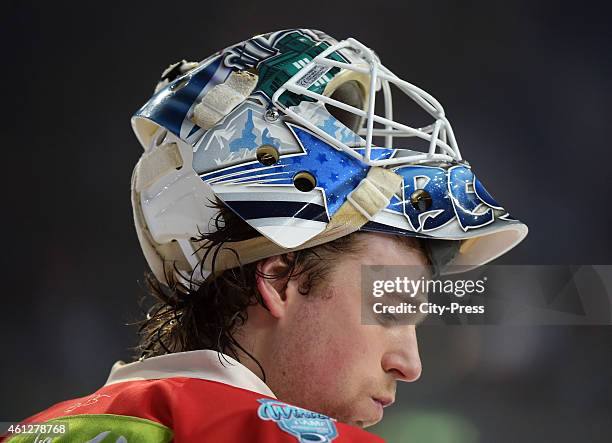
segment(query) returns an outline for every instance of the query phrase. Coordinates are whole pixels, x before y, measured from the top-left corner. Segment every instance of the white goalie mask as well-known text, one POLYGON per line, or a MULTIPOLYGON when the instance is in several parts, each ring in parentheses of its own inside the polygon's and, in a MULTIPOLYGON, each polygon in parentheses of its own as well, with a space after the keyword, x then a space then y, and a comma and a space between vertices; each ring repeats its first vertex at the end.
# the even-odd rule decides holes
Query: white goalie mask
POLYGON ((319 245, 359 230, 432 239, 431 245, 455 245, 454 252, 444 259, 443 265, 479 266, 505 253, 525 237, 528 229, 495 201, 463 159, 450 123, 441 104, 428 93, 390 72, 370 48, 351 38, 339 42, 318 30, 292 29, 261 35, 231 46, 198 63, 179 62, 166 70, 153 96, 131 119, 134 130, 145 151, 134 171, 132 182, 132 201, 139 240, 151 268, 160 282, 166 282, 166 273, 175 267, 189 276, 195 269, 202 279, 211 272, 211 263, 203 259, 199 233, 210 232, 216 212, 209 203, 218 199, 262 235, 256 238, 231 244, 233 252, 219 253, 214 271, 219 271, 277 254, 319 245), (393 94, 399 92, 414 101, 430 119, 430 123, 421 127, 394 120, 393 94))

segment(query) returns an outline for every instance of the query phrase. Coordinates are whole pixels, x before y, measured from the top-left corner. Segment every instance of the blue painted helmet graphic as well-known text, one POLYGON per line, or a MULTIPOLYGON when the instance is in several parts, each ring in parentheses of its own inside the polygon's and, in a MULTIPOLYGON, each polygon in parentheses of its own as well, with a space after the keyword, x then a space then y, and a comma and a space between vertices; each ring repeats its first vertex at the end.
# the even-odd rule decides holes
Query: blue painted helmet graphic
MULTIPOLYGON (((145 151, 132 176, 132 201, 139 240, 151 268, 160 281, 165 281, 164 265, 173 264, 188 272, 201 264, 195 237, 212 229, 210 222, 216 214, 208 202, 219 199, 263 237, 232 246, 243 264, 280 253, 325 243, 359 230, 450 241, 457 247, 448 264, 476 267, 493 260, 518 244, 526 235, 528 230, 491 196, 462 157, 451 126, 440 103, 428 93, 390 72, 373 51, 353 38, 338 41, 319 31, 308 29, 292 29, 260 35, 231 46, 198 63, 179 62, 166 69, 153 97, 132 117, 132 126, 145 151), (393 119, 393 92, 408 96, 433 122, 419 128, 393 119)), ((237 265, 237 260, 226 260, 225 268, 237 265)), ((203 275, 210 273, 203 262, 203 275)))

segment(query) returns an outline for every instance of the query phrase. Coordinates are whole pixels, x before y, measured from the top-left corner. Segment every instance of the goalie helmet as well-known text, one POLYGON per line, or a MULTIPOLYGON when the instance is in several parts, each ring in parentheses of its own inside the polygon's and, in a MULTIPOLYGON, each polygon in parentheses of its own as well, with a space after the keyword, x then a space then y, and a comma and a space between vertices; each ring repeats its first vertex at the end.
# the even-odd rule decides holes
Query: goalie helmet
POLYGON ((153 97, 131 118, 134 132, 145 150, 132 175, 132 202, 139 241, 152 271, 161 282, 167 282, 165 272, 174 269, 206 278, 213 264, 203 256, 198 240, 200 233, 214 229, 210 222, 217 215, 209 203, 218 198, 262 236, 231 244, 232 253, 222 249, 215 263, 215 272, 277 254, 319 245, 359 230, 431 239, 438 251, 448 252, 443 263, 473 267, 487 263, 517 245, 527 234, 527 226, 512 217, 486 190, 462 157, 451 126, 440 103, 428 93, 396 76, 382 64, 374 52, 353 38, 337 41, 318 30, 292 29, 261 35, 231 46, 198 63, 179 62, 166 69, 153 97), (432 122, 422 127, 394 120, 393 93, 406 95, 420 107, 432 122))

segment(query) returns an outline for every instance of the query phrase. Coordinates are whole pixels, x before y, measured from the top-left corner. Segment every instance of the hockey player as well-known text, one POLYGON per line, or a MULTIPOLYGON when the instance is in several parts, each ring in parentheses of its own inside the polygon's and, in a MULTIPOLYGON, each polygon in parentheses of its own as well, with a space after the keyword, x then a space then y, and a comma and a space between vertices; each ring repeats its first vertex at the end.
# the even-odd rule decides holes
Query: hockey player
MULTIPOLYGON (((131 442, 375 442, 381 439, 361 429, 382 419, 384 408, 394 403, 397 381, 415 382, 422 373, 414 324, 395 324, 383 315, 373 324, 362 323, 360 275, 363 265, 433 266, 441 274, 451 265, 480 266, 509 250, 524 238, 528 230, 491 197, 461 156, 453 131, 441 105, 431 95, 391 73, 371 50, 354 39, 338 41, 317 30, 293 29, 257 36, 231 46, 198 63, 177 62, 165 71, 154 95, 132 118, 133 129, 145 150, 132 175, 132 201, 137 235, 152 272, 147 278, 148 288, 157 299, 140 325, 139 359, 131 363, 116 362, 105 385, 91 395, 59 403, 23 422, 67 425, 67 431, 52 441, 131 442), (415 101, 434 121, 419 129, 393 119, 391 85, 415 101), (425 140, 426 149, 400 147, 398 140, 425 140), (375 113, 377 96, 384 98, 384 117, 375 113)), ((9 441, 36 441, 33 434, 13 434, 9 441)))

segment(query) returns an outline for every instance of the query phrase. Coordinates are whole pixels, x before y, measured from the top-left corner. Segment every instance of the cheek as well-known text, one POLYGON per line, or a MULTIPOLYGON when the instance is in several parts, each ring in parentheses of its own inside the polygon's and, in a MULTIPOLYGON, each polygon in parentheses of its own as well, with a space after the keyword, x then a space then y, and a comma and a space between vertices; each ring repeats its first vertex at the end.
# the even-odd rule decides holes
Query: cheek
POLYGON ((352 387, 363 382, 363 378, 369 374, 376 356, 373 350, 375 339, 372 335, 373 330, 369 327, 361 324, 361 316, 359 295, 354 293, 353 289, 345 286, 326 289, 324 294, 317 294, 316 297, 326 297, 313 302, 308 314, 309 322, 307 336, 316 337, 309 343, 305 343, 303 357, 310 373, 320 383, 330 390, 348 390, 352 387))
POLYGON ((282 342, 275 348, 282 351, 275 355, 270 387, 282 400, 335 417, 342 421, 348 422, 354 419, 371 420, 375 413, 369 397, 383 385, 379 347, 380 337, 377 326, 361 325, 360 295, 344 286, 313 293, 294 310, 283 327, 282 342))
POLYGON ((374 393, 387 391, 384 380, 381 380, 381 372, 380 359, 377 360, 368 332, 369 328, 358 323, 348 323, 338 321, 331 325, 329 331, 336 335, 327 335, 318 349, 312 348, 308 351, 307 362, 303 362, 305 367, 312 363, 304 373, 309 382, 305 392, 301 392, 301 398, 307 401, 307 408, 321 412, 344 422, 351 423, 358 419, 367 422, 377 421, 377 413, 370 397, 374 393))

